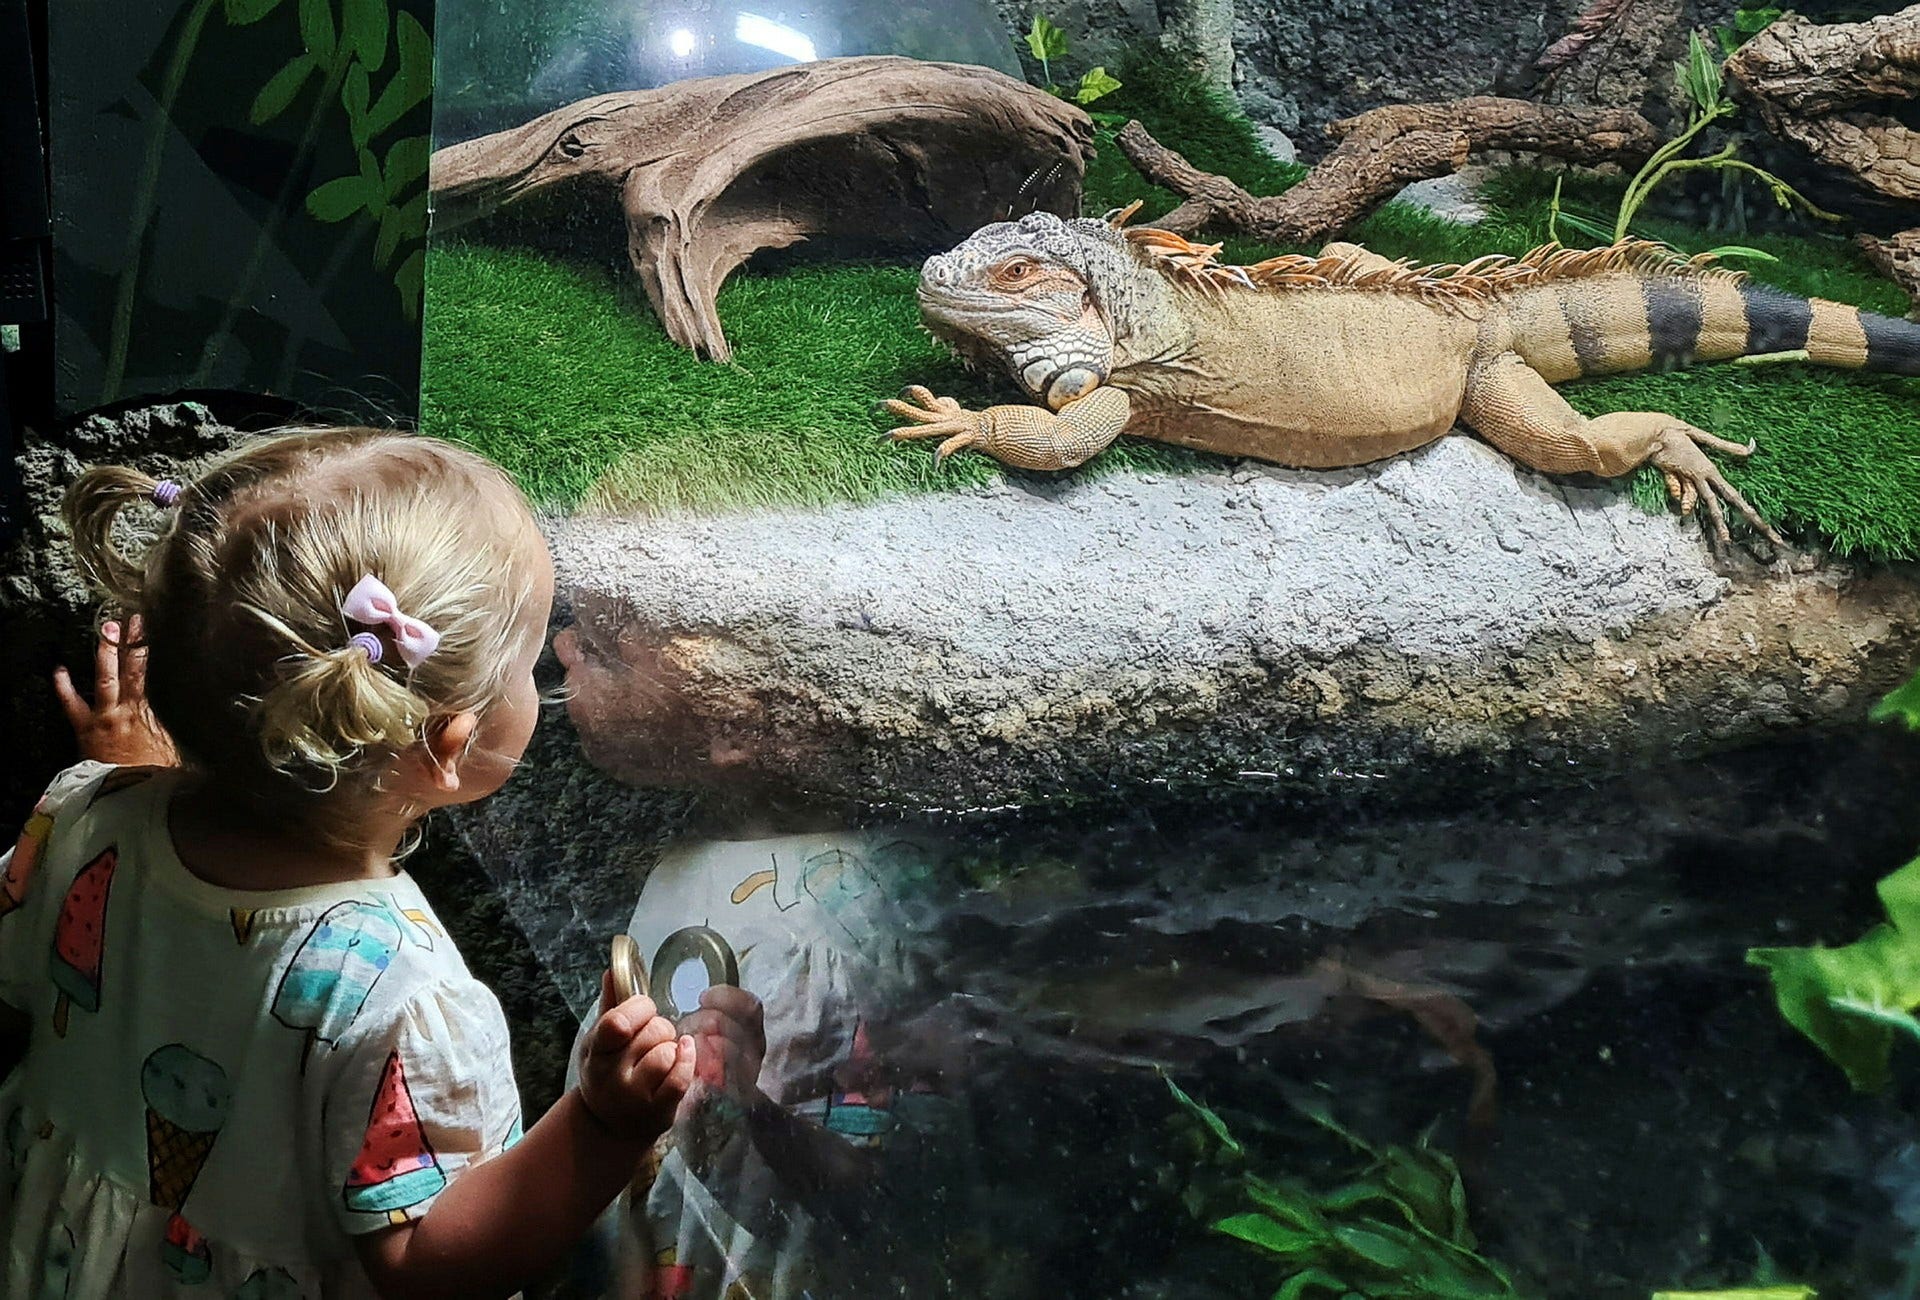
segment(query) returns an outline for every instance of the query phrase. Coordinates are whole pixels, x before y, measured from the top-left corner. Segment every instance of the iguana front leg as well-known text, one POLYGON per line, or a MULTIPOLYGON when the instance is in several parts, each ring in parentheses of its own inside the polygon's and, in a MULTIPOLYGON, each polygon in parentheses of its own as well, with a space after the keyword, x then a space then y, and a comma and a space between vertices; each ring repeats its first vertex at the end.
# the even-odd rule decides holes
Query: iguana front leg
POLYGON ((1025 405, 996 405, 977 412, 964 409, 955 399, 933 395, 928 389, 917 385, 905 389, 905 399, 888 399, 884 408, 895 417, 913 422, 890 431, 895 440, 943 438, 935 456, 937 462, 958 451, 972 448, 1011 466, 1033 470, 1057 470, 1077 467, 1111 444, 1119 435, 1130 417, 1130 401, 1124 390, 1104 385, 1064 405, 1058 412, 1025 405))
POLYGON ((1615 478, 1648 463, 1660 469, 1683 514, 1691 514, 1697 504, 1703 507, 1715 535, 1723 542, 1731 540, 1721 501, 1735 507, 1755 530, 1784 550, 1786 544, 1720 472, 1701 448, 1744 457, 1755 448, 1719 438, 1670 415, 1656 412, 1620 412, 1587 419, 1517 355, 1509 352, 1473 366, 1460 418, 1506 454, 1529 466, 1548 473, 1586 473, 1615 478))

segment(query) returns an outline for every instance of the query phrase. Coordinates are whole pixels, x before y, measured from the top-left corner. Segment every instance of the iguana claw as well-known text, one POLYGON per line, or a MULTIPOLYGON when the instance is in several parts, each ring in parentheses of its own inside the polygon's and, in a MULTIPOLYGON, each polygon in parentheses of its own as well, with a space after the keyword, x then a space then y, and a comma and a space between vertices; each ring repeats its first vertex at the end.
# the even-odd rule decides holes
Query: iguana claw
POLYGON ((1705 510, 1711 532, 1723 544, 1731 541, 1722 501, 1736 509, 1754 530, 1784 550, 1786 541, 1767 524, 1740 492, 1729 483, 1701 448, 1710 448, 1727 455, 1745 458, 1755 450, 1755 442, 1733 443, 1681 422, 1664 432, 1648 460, 1663 474, 1670 497, 1674 498, 1682 515, 1691 515, 1697 506, 1705 510))

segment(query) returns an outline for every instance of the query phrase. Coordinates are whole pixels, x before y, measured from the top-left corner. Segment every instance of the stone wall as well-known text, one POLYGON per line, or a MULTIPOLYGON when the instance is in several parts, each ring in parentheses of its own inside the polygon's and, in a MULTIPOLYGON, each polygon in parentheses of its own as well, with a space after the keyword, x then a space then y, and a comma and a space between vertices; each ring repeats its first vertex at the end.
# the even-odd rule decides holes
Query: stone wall
MULTIPOLYGON (((1040 6, 1031 0, 995 0, 1010 27, 1024 31, 1037 8, 1066 31, 1073 46, 1059 75, 1076 77, 1093 64, 1112 66, 1144 48, 1184 52, 1223 86, 1230 86, 1251 118, 1291 135, 1303 158, 1314 159, 1327 150, 1322 128, 1329 122, 1390 102, 1442 100, 1475 94, 1520 92, 1531 83, 1533 60, 1585 6, 1580 0, 1523 0, 1517 4, 1470 0, 1438 5, 1399 0, 1079 0, 1040 6)), ((1729 0, 1688 0, 1687 23, 1721 21, 1733 6, 1729 0)))

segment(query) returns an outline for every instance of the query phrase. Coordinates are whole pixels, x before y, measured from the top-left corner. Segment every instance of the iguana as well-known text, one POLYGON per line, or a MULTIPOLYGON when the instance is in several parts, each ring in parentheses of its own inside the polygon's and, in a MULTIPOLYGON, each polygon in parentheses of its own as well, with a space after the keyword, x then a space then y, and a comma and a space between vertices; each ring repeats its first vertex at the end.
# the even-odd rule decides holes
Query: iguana
POLYGON ((1705 257, 1686 259, 1659 244, 1634 241, 1582 252, 1549 245, 1521 257, 1488 256, 1464 265, 1412 266, 1345 243, 1242 267, 1218 262, 1218 250, 1160 230, 1124 226, 1132 208, 1103 219, 1064 219, 1043 212, 988 226, 924 264, 917 296, 926 326, 970 363, 1002 366, 1044 406, 1001 405, 974 412, 916 385, 885 407, 908 424, 891 431, 894 439, 943 438, 938 458, 970 447, 1016 467, 1049 470, 1079 466, 1123 433, 1218 453, 1313 469, 1361 464, 1420 447, 1463 423, 1516 460, 1541 471, 1619 476, 1651 462, 1684 514, 1702 504, 1718 538, 1729 538, 1721 498, 1776 545, 1782 541, 1702 451, 1744 456, 1753 450, 1656 411, 1581 416, 1550 385, 1583 376, 1795 351, 1817 364, 1920 375, 1920 325, 1756 286, 1705 257))

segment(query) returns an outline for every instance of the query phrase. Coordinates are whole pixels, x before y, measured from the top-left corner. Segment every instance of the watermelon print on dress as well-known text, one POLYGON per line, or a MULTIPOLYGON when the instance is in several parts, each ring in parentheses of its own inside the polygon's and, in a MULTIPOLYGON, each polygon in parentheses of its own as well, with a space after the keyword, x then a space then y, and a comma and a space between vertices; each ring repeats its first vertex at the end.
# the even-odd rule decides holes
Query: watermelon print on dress
POLYGON ((360 1213, 385 1214, 394 1225, 407 1222, 407 1210, 433 1197, 446 1186, 446 1179, 422 1127, 406 1082, 400 1055, 396 1049, 388 1054, 377 1087, 362 1148, 349 1173, 343 1191, 346 1208, 360 1213))
POLYGON ((92 1013, 99 1009, 105 923, 109 893, 117 863, 117 849, 110 846, 77 874, 63 902, 54 933, 50 975, 58 991, 51 1022, 56 1036, 66 1036, 70 1003, 92 1013))
POLYGON ((300 1067, 303 1073, 317 1040, 335 1047, 359 1015, 377 982, 388 968, 402 940, 400 924, 385 906, 351 899, 332 906, 323 912, 282 975, 271 1009, 272 1016, 286 1027, 306 1031, 300 1067))
POLYGON ((178 1284, 185 1286, 201 1285, 210 1279, 212 1271, 211 1249, 204 1237, 176 1212, 168 1218, 165 1228, 161 1252, 164 1265, 178 1284))

